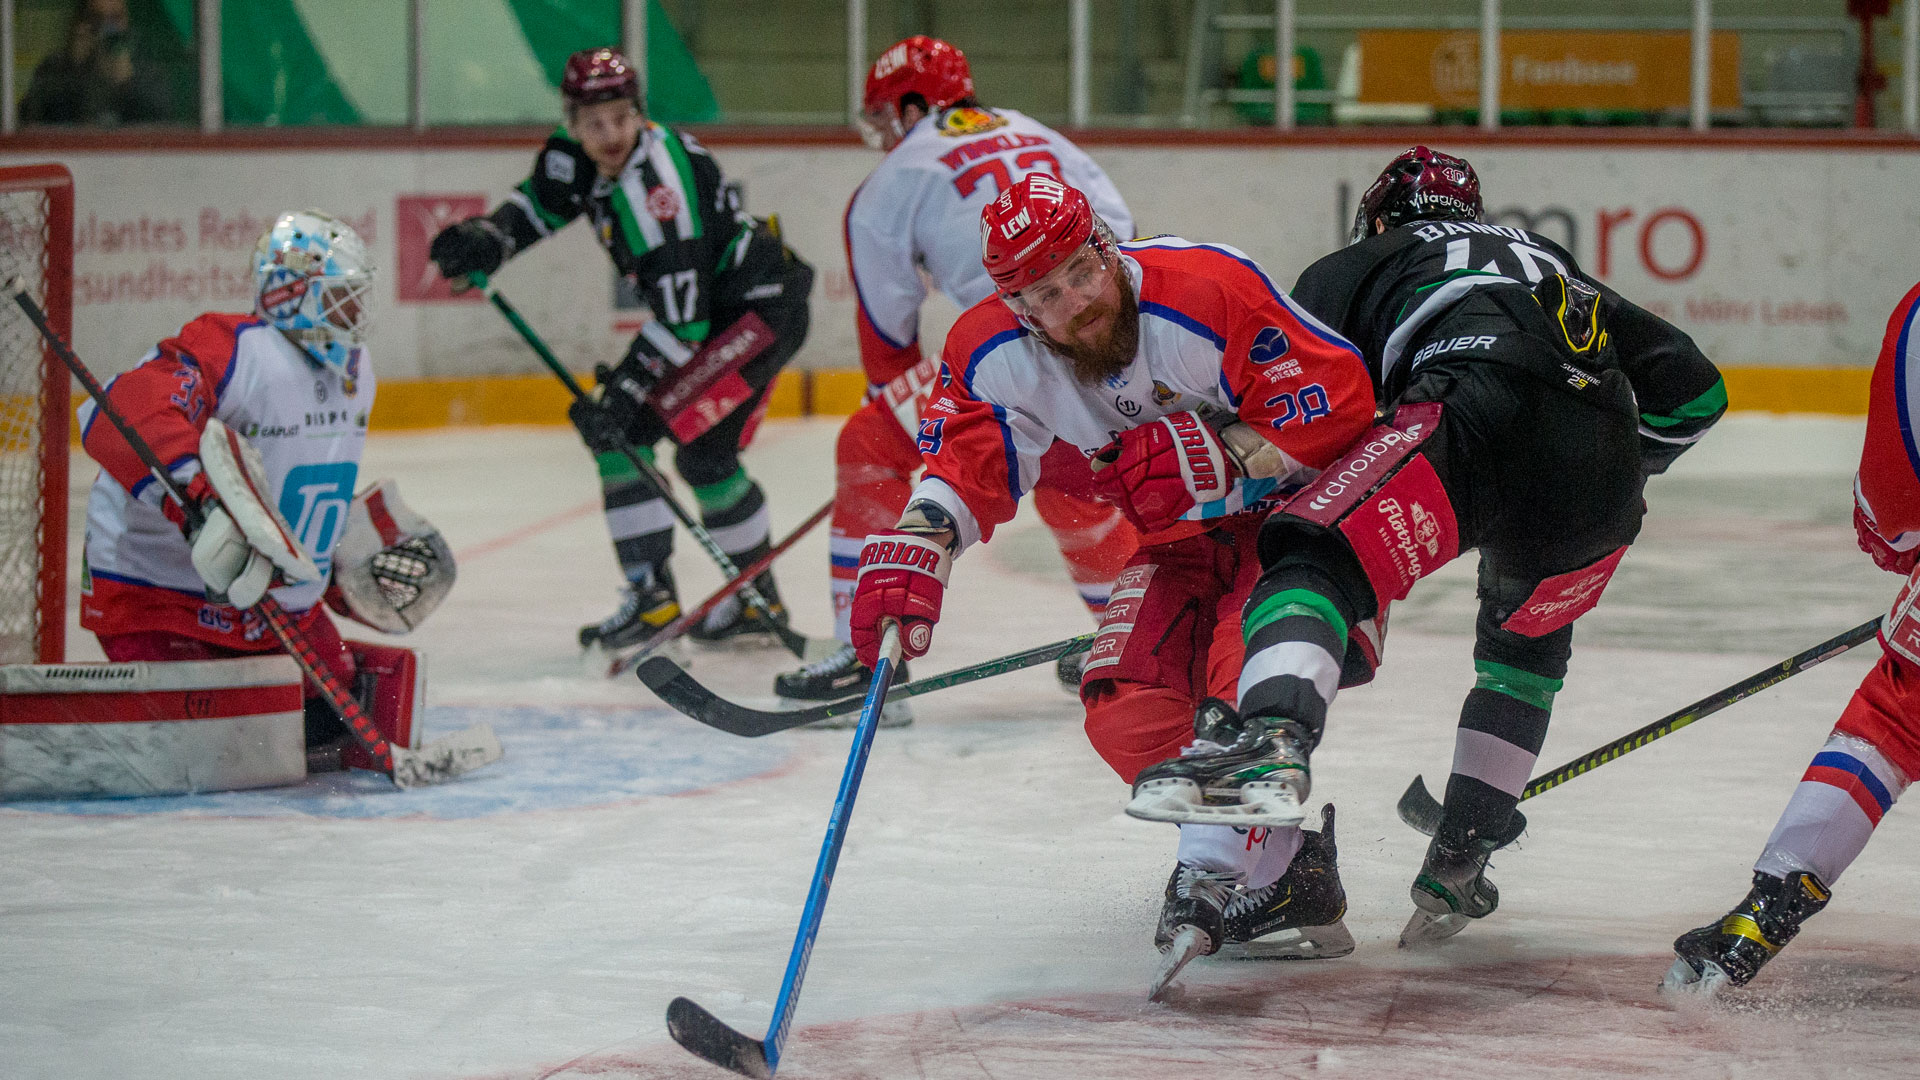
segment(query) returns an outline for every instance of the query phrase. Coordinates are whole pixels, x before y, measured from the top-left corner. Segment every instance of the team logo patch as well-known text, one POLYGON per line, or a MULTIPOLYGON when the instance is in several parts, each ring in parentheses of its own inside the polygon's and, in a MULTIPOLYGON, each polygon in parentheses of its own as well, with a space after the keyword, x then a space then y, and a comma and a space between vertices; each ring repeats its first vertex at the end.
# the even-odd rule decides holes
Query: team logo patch
POLYGON ((1290 343, 1288 336, 1281 328, 1271 326, 1260 329, 1249 351, 1249 360, 1257 366, 1263 366, 1280 360, 1289 351, 1290 343))
POLYGON ((562 184, 571 184, 575 178, 575 163, 573 158, 562 150, 548 150, 544 157, 544 171, 548 178, 562 184))
POLYGON ((947 111, 938 128, 943 136, 959 137, 977 134, 1005 126, 1009 121, 986 110, 975 107, 963 107, 947 111))
POLYGON ((681 206, 681 200, 676 192, 666 186, 657 186, 649 190, 645 203, 648 213, 657 220, 666 221, 674 219, 679 213, 681 206))
POLYGON ((1180 393, 1173 390, 1165 384, 1157 380, 1153 380, 1153 396, 1156 404, 1166 406, 1171 404, 1180 398, 1180 393))

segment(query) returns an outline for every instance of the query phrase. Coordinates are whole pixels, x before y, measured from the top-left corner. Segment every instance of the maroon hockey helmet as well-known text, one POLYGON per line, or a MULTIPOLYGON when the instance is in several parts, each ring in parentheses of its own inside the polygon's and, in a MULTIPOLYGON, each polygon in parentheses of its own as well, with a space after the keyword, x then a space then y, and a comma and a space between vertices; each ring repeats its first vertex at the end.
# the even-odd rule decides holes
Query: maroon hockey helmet
POLYGON ((1354 244, 1372 234, 1374 221, 1382 221, 1388 229, 1414 220, 1481 220, 1484 213, 1477 176, 1468 161, 1417 144, 1394 159, 1361 197, 1349 241, 1354 244))
POLYGON ((638 74, 624 55, 616 49, 604 47, 576 52, 568 58, 560 85, 563 98, 569 108, 623 99, 633 101, 637 109, 641 107, 638 74))

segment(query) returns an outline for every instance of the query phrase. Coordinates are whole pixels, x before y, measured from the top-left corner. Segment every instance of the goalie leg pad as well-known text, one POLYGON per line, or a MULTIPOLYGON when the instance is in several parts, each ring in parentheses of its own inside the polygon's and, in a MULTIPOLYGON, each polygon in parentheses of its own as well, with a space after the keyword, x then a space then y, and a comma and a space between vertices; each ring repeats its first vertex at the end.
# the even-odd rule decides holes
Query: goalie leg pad
POLYGON ((438 530, 404 503, 394 480, 384 478, 355 497, 334 555, 333 581, 327 594, 328 605, 341 614, 386 633, 406 634, 435 610, 452 587, 458 573, 451 550, 438 530))
MULTIPOLYGON (((345 645, 356 661, 358 672, 354 685, 355 696, 383 736, 394 746, 412 749, 420 748, 420 726, 424 716, 426 680, 424 660, 411 649, 348 640, 345 645)), ((342 763, 354 768, 372 769, 376 767, 367 751, 354 743, 343 750, 342 763)))

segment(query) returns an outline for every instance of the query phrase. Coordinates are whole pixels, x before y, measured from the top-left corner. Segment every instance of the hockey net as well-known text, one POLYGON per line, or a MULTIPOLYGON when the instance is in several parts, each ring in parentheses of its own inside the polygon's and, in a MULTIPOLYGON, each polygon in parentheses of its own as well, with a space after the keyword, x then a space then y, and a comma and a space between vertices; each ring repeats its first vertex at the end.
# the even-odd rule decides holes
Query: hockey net
MULTIPOLYGON (((70 417, 69 375, 6 288, 0 295, 0 663, 59 662, 64 659, 67 521, 67 472, 70 417)), ((73 185, 69 171, 56 164, 0 168, 0 287, 19 277, 61 336, 71 338, 73 185)))

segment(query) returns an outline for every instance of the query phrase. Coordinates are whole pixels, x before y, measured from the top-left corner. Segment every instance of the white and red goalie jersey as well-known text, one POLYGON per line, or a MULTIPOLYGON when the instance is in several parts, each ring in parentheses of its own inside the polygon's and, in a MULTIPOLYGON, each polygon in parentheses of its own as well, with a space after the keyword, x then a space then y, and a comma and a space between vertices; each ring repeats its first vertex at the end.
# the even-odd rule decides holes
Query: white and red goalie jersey
POLYGON ((1057 132, 1016 111, 961 106, 921 119, 884 158, 850 199, 844 226, 849 265, 857 295, 861 363, 871 386, 881 387, 921 362, 918 335, 920 308, 929 293, 921 272, 963 311, 993 294, 996 288, 980 262, 979 219, 985 205, 1024 174, 1046 172, 1081 190, 1118 237, 1132 236, 1133 216, 1108 177, 1091 158, 1057 132))
MULTIPOLYGON (((107 396, 118 411, 183 484, 199 471, 197 448, 208 418, 215 416, 258 448, 271 489, 268 494, 322 574, 316 582, 271 590, 284 609, 297 614, 314 607, 326 589, 334 549, 347 522, 375 391, 375 378, 366 354, 347 371, 317 363, 272 326, 245 314, 200 315, 147 354, 138 366, 108 383, 107 396)), ((80 624, 102 636, 162 630, 247 651, 272 640, 264 623, 227 605, 209 602, 180 529, 162 512, 164 491, 112 423, 89 401, 80 412, 84 447, 102 466, 89 498, 80 624)))
POLYGON ((1277 492, 1311 478, 1359 439, 1373 420, 1372 380, 1357 348, 1287 298, 1252 260, 1232 247, 1197 244, 1171 236, 1119 244, 1139 307, 1139 347, 1129 368, 1095 386, 1085 385, 996 298, 966 311, 947 337, 940 386, 920 423, 919 445, 928 467, 912 498, 934 502, 954 516, 963 547, 990 537, 995 526, 1013 518, 1019 499, 1037 479, 1040 459, 1057 436, 1091 456, 1124 431, 1189 409, 1239 417, 1284 454, 1288 471, 1272 478, 1237 478, 1224 497, 1195 505, 1179 522, 1141 539, 1142 544, 1165 542, 1208 529, 1214 519, 1258 507, 1277 492))

